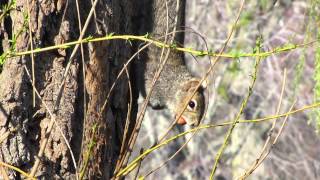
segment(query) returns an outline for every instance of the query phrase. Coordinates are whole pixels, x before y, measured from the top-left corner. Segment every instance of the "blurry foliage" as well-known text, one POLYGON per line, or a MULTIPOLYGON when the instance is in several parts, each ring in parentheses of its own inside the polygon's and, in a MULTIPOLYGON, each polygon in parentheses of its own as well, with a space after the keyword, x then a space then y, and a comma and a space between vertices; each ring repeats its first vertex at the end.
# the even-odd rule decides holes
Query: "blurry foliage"
MULTIPOLYGON (((315 60, 315 66, 314 79, 315 83, 314 90, 314 100, 315 102, 319 102, 320 100, 320 44, 318 41, 316 45, 315 60)), ((320 21, 320 12, 319 14, 320 6, 320 0, 312 0, 312 3, 310 11, 310 19, 313 18, 315 18, 313 22, 315 22, 316 37, 319 41, 320 37, 320 27, 319 29, 320 21)), ((318 134, 320 130, 320 110, 318 109, 314 110, 314 119, 318 134)))
POLYGON ((305 64, 306 57, 305 59, 306 53, 305 48, 304 48, 302 53, 299 58, 299 62, 297 64, 295 68, 295 73, 296 71, 293 81, 294 92, 294 96, 295 98, 297 94, 299 89, 299 85, 301 81, 304 68, 305 64))
POLYGON ((264 10, 268 9, 268 2, 270 2, 270 0, 259 0, 259 4, 262 9, 264 10))
POLYGON ((219 96, 220 96, 227 101, 229 100, 228 94, 227 90, 228 92, 228 88, 227 85, 223 83, 224 84, 219 85, 217 89, 217 92, 219 96))
POLYGON ((240 66, 238 61, 234 61, 228 66, 227 71, 233 75, 234 76, 235 76, 241 71, 240 66))
POLYGON ((237 24, 237 28, 241 28, 239 27, 243 28, 245 26, 249 25, 252 21, 254 18, 253 19, 254 15, 254 12, 252 11, 244 11, 239 20, 239 23, 237 24))
MULTIPOLYGON (((315 82, 314 93, 314 100, 315 102, 319 102, 320 100, 320 43, 317 43, 317 45, 315 57, 315 69, 314 78, 315 82)), ((313 112, 315 112, 315 121, 317 129, 318 134, 319 133, 320 127, 320 110, 318 109, 317 109, 313 112)), ((320 32, 318 32, 317 37, 318 38, 320 38, 320 32)))

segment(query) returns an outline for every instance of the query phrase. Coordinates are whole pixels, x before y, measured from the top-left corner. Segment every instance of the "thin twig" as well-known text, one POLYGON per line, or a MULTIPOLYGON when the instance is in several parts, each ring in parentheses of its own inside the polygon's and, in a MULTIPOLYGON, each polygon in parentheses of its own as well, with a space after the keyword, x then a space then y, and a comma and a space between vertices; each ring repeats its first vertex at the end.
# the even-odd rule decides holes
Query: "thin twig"
MULTIPOLYGON (((167 0, 165 1, 166 11, 166 29, 164 37, 164 43, 167 43, 169 31, 169 13, 168 2, 167 0)), ((179 0, 177 0, 176 11, 176 15, 174 25, 173 33, 172 40, 171 38, 170 44, 173 43, 175 37, 177 22, 179 7, 179 0)), ((162 47, 161 52, 161 54, 159 60, 159 65, 164 67, 165 63, 162 64, 161 62, 163 61, 163 56, 165 51, 165 47, 162 47)), ((168 58, 170 53, 170 49, 168 49, 166 53, 167 53, 165 58, 164 61, 167 61, 168 58)), ((149 94, 151 95, 152 92, 154 88, 154 86, 152 86, 150 91, 149 94)), ((146 108, 143 108, 141 113, 140 115, 146 111, 146 108)), ((139 166, 141 166, 143 159, 141 159, 139 163, 139 166)), ((143 103, 147 104, 149 100, 150 99, 145 99, 147 100, 143 103)), ((155 74, 154 79, 158 80, 160 76, 158 77, 157 78, 155 74)), ((138 172, 137 170, 137 176, 138 174, 139 170, 138 172)), ((140 155, 142 153, 141 151, 140 155)), ((132 148, 133 150, 133 147, 132 148)))
MULTIPOLYGON (((139 130, 141 126, 146 110, 146 109, 152 93, 154 89, 155 85, 158 80, 165 65, 169 57, 170 51, 172 49, 168 48, 165 57, 163 61, 161 61, 164 50, 163 48, 162 51, 160 59, 160 66, 156 73, 155 74, 153 80, 151 84, 150 90, 145 99, 145 101, 143 104, 135 125, 133 132, 129 140, 128 146, 128 150, 125 154, 123 163, 126 164, 128 161, 137 139, 139 130)), ((172 39, 170 40, 170 44, 172 44, 175 38, 176 28, 178 20, 177 22, 177 20, 178 16, 175 17, 174 27, 172 33, 172 39)), ((179 8, 180 4, 180 0, 177 0, 176 10, 180 9, 179 8)), ((168 32, 168 28, 169 24, 167 23, 166 32, 165 39, 168 32)), ((168 12, 168 8, 166 5, 167 10, 167 14, 168 12)), ((168 14, 167 15, 167 22, 168 22, 168 14)), ((177 13, 178 15, 178 11, 177 10, 177 13)))
MULTIPOLYGON (((105 101, 100 111, 100 113, 103 112, 107 105, 109 99, 113 91, 116 84, 117 80, 121 77, 122 73, 126 71, 127 67, 141 51, 148 47, 151 43, 149 43, 145 45, 140 49, 133 55, 130 58, 118 74, 117 77, 112 84, 105 101)), ((116 174, 122 166, 124 159, 123 157, 125 157, 126 153, 124 153, 125 144, 127 137, 128 128, 129 124, 126 119, 125 131, 124 129, 124 135, 121 146, 120 153, 118 160, 116 164, 114 174, 116 174)))
MULTIPOLYGON (((217 167, 220 157, 222 154, 224 150, 234 128, 236 124, 236 122, 240 117, 249 97, 251 97, 250 96, 252 92, 252 87, 249 90, 249 92, 246 99, 243 102, 241 106, 241 108, 237 116, 232 125, 229 129, 224 141, 223 145, 220 148, 217 155, 216 156, 214 164, 210 175, 210 179, 213 179, 213 177, 217 168, 217 167)), ((225 43, 223 48, 220 52, 222 53, 230 40, 235 28, 237 24, 244 6, 245 0, 243 0, 239 9, 237 17, 232 27, 231 32, 230 32, 227 40, 225 43)), ((256 63, 255 73, 257 73, 257 68, 260 62, 259 57, 258 60, 256 63)), ((254 85, 256 78, 254 78, 252 84, 252 86, 254 85)), ((260 50, 260 47, 259 48, 260 50)))
MULTIPOLYGON (((160 165, 156 168, 152 170, 144 176, 146 177, 155 172, 161 168, 165 165, 177 155, 178 155, 179 151, 180 153, 181 151, 191 140, 197 132, 198 131, 194 131, 190 137, 176 152, 170 157, 160 165)), ((205 108, 204 114, 206 114, 208 109, 209 101, 207 101, 205 108)), ((202 120, 203 120, 205 116, 202 116, 202 119, 199 121, 202 122, 202 120)), ((207 93, 209 93, 208 90, 207 93)), ((208 97, 208 94, 207 95, 208 97)))
MULTIPOLYGON (((62 81, 59 87, 59 92, 58 90, 59 97, 62 92, 66 79, 68 73, 72 63, 73 59, 76 54, 77 51, 79 47, 79 43, 77 44, 76 44, 69 58, 69 60, 65 69, 65 72, 64 72, 62 81)), ((99 0, 95 0, 95 1, 90 11, 83 28, 78 39, 79 42, 81 42, 84 35, 90 22, 92 16, 96 5, 98 1, 99 0)), ((55 104, 55 111, 56 111, 60 103, 60 98, 58 98, 55 104)))
POLYGON ((15 127, 11 129, 10 129, 2 134, 0 137, 0 146, 4 140, 7 139, 10 134, 16 132, 16 130, 19 128, 15 127))
POLYGON ((7 3, 7 8, 5 8, 4 7, 3 12, 1 8, 2 13, 1 13, 0 17, 0 21, 2 21, 2 19, 6 16, 8 12, 14 9, 13 4, 14 2, 11 0, 9 0, 7 3))
MULTIPOLYGON (((71 156, 73 164, 75 169, 77 169, 75 158, 70 145, 62 130, 58 124, 56 120, 56 115, 53 113, 51 111, 46 103, 44 102, 36 88, 34 87, 36 95, 37 95, 41 102, 42 103, 49 114, 51 118, 51 120, 45 133, 45 135, 41 145, 37 157, 36 155, 36 160, 32 168, 30 175, 33 177, 34 177, 37 169, 40 163, 40 158, 43 156, 44 152, 46 146, 50 136, 49 136, 53 128, 54 124, 58 125, 56 126, 58 130, 63 138, 67 146, 71 156)), ((24 68, 31 82, 32 82, 32 80, 30 74, 30 73, 25 65, 24 64, 24 68)))
MULTIPOLYGON (((82 69, 83 87, 83 122, 83 128, 82 132, 86 131, 84 130, 86 123, 87 102, 86 93, 85 81, 86 77, 85 72, 86 63, 85 65, 84 54, 83 43, 81 43, 80 46, 81 53, 82 69)), ((82 25, 80 11, 79 4, 79 0, 76 0, 76 6, 77 12, 78 24, 79 32, 82 32, 82 25)), ((84 148, 84 142, 82 141, 81 144, 80 154, 84 153, 82 152, 84 148)), ((82 136, 82 140, 84 139, 85 133, 83 133, 82 136)), ((78 164, 80 164, 80 162, 81 158, 79 158, 78 164)), ((77 169, 76 171, 78 171, 77 169)))
MULTIPOLYGON (((285 125, 289 116, 290 115, 286 115, 284 120, 281 126, 279 131, 276 136, 276 137, 267 151, 261 158, 254 167, 251 171, 247 172, 242 176, 239 179, 243 180, 251 174, 252 174, 253 171, 260 166, 265 159, 269 154, 270 153, 272 148, 276 143, 280 135, 283 131, 285 125)), ((296 102, 296 101, 295 99, 289 111, 291 111, 293 108, 296 102)))
POLYGON ((151 174, 155 172, 164 166, 171 160, 180 152, 182 151, 184 147, 187 147, 185 146, 189 143, 196 133, 196 131, 192 133, 192 134, 184 144, 172 155, 158 166, 150 171, 145 175, 143 177, 145 178, 151 174))
POLYGON ((8 164, 4 162, 1 162, 0 160, 0 166, 6 167, 10 169, 12 169, 18 172, 24 176, 33 180, 36 180, 36 178, 35 178, 31 175, 30 175, 22 170, 14 166, 8 164))
MULTIPOLYGON (((101 34, 101 32, 99 26, 97 22, 98 21, 96 13, 96 12, 95 8, 93 13, 94 17, 95 22, 94 20, 96 28, 96 29, 99 34, 101 34)), ((93 6, 93 0, 89 0, 91 1, 91 5, 93 6)))
MULTIPOLYGON (((152 170, 144 176, 146 177, 163 167, 165 165, 171 160, 180 152, 181 152, 181 151, 194 136, 196 132, 197 131, 193 132, 191 136, 177 151, 169 158, 156 168, 152 170)), ((204 41, 206 49, 208 50, 206 51, 209 51, 206 40, 205 39, 203 36, 191 28, 189 29, 191 29, 191 33, 193 33, 197 35, 204 41)), ((204 112, 204 114, 206 114, 208 109, 209 101, 207 101, 206 104, 204 112)), ((202 116, 202 119, 199 121, 202 122, 202 120, 203 120, 205 116, 202 116)), ((209 91, 206 92, 209 94, 209 91)), ((143 157, 141 161, 144 159, 143 157)), ((209 95, 206 96, 209 97, 209 95)), ((208 57, 209 59, 209 56, 208 57)))
MULTIPOLYGON (((138 177, 139 172, 141 167, 142 161, 143 160, 142 158, 139 162, 136 173, 135 174, 134 179, 136 180, 138 177)), ((140 156, 142 154, 144 150, 143 149, 142 147, 140 150, 140 156)))
MULTIPOLYGON (((223 127, 226 126, 231 125, 235 122, 233 121, 229 121, 222 123, 218 124, 214 124, 202 125, 197 127, 181 133, 170 138, 146 150, 139 156, 133 160, 124 168, 116 174, 116 178, 117 177, 128 174, 130 172, 137 166, 137 162, 144 158, 149 154, 155 150, 175 140, 176 139, 181 137, 187 134, 195 132, 204 129, 219 127, 223 127)), ((283 114, 278 115, 274 115, 262 118, 250 120, 239 120, 235 123, 260 123, 262 122, 280 118, 296 114, 307 110, 316 108, 320 107, 320 102, 309 105, 307 105, 299 109, 287 112, 283 114)))
MULTIPOLYGON (((205 75, 201 80, 198 85, 195 89, 195 90, 185 103, 183 107, 184 107, 178 115, 175 121, 171 124, 167 130, 161 137, 159 141, 161 143, 168 134, 170 130, 171 130, 178 120, 182 115, 186 108, 188 104, 188 103, 197 91, 198 89, 201 85, 207 78, 212 71, 218 61, 218 60, 220 57, 221 56, 217 56, 213 62, 213 63, 210 67, 205 75)), ((234 25, 224 45, 221 49, 219 53, 220 55, 224 51, 231 37, 233 31, 235 27, 235 25, 234 25)), ((241 13, 244 4, 244 0, 240 9, 236 22, 237 22, 241 13)))
MULTIPOLYGON (((269 131, 267 140, 266 141, 260 153, 260 154, 253 165, 247 170, 245 172, 239 179, 244 179, 247 177, 257 168, 260 161, 263 161, 262 156, 266 153, 269 142, 270 143, 274 130, 276 123, 276 119, 275 119, 272 124, 272 126, 269 131)), ((283 97, 284 92, 285 88, 287 73, 285 68, 283 75, 282 82, 281 94, 280 95, 279 101, 276 112, 277 116, 280 112, 280 108, 282 103, 283 97)))
MULTIPOLYGON (((59 87, 58 93, 58 97, 55 103, 53 112, 55 113, 51 115, 51 119, 50 123, 46 132, 46 135, 40 147, 39 154, 38 152, 38 157, 36 157, 36 160, 33 166, 31 171, 31 175, 34 176, 38 167, 40 163, 40 158, 42 157, 44 150, 46 146, 55 122, 56 117, 56 113, 58 109, 58 107, 60 103, 61 98, 58 98, 62 96, 61 95, 64 85, 67 75, 71 66, 72 60, 76 53, 79 46, 79 44, 76 44, 76 45, 72 52, 68 63, 63 76, 63 79, 59 87)), ((81 41, 84 34, 88 26, 93 13, 93 9, 94 9, 98 1, 99 0, 95 0, 95 1, 89 13, 88 18, 87 18, 84 26, 80 34, 78 41, 81 41)), ((72 152, 71 150, 70 154, 72 152)))
MULTIPOLYGON (((107 105, 109 99, 115 87, 117 81, 125 71, 125 70, 128 66, 140 52, 146 48, 153 43, 149 42, 139 49, 136 53, 132 55, 128 61, 124 65, 120 72, 118 73, 117 77, 112 84, 105 101, 100 111, 101 112, 103 112, 107 105)), ((124 159, 122 157, 125 155, 121 153, 118 159, 114 173, 116 175, 119 170, 119 168, 121 168, 124 161, 124 159)), ((122 143, 120 152, 123 152, 124 148, 124 144, 122 143)), ((128 132, 125 129, 124 133, 128 132)), ((173 33, 168 33, 168 35, 171 34, 173 33)), ((162 38, 163 38, 163 36, 159 37, 162 38)), ((123 138, 123 142, 125 142, 124 140, 123 138)), ((179 32, 178 30, 177 32, 179 32)))
POLYGON ((3 178, 5 180, 10 180, 7 172, 6 171, 5 167, 0 166, 0 176, 1 174, 0 178, 3 178))
MULTIPOLYGON (((35 106, 36 101, 35 96, 36 98, 35 91, 35 77, 34 60, 34 54, 35 53, 31 52, 30 56, 31 56, 32 76, 32 81, 33 85, 32 83, 33 88, 32 93, 32 99, 33 109, 35 106)), ((29 0, 27 0, 27 1, 26 5, 27 3, 28 17, 29 34, 29 37, 31 51, 33 51, 34 50, 33 45, 32 27, 31 22, 31 13, 29 5, 29 0)))
POLYGON ((207 51, 198 50, 194 50, 190 48, 182 47, 175 47, 169 44, 166 44, 161 41, 149 38, 145 36, 125 35, 110 35, 112 34, 102 37, 94 38, 90 37, 84 38, 81 40, 74 41, 61 44, 37 49, 35 49, 32 51, 29 50, 21 52, 16 52, 8 51, 5 53, 7 58, 18 56, 27 55, 32 53, 38 53, 58 49, 66 49, 81 43, 98 42, 102 41, 115 40, 134 40, 146 42, 150 42, 158 47, 162 47, 169 48, 199 56, 223 57, 225 58, 238 59, 242 57, 267 57, 276 54, 283 53, 300 48, 304 48, 312 45, 320 41, 320 39, 318 39, 304 43, 298 44, 292 44, 276 47, 268 51, 257 53, 236 53, 238 54, 230 53, 215 53, 207 51))
POLYGON ((243 8, 244 2, 245 0, 242 3, 242 4, 239 11, 238 16, 234 25, 231 30, 222 48, 220 49, 219 54, 219 55, 214 57, 216 58, 211 62, 213 62, 202 79, 199 82, 194 91, 191 95, 184 103, 184 105, 182 109, 178 114, 176 117, 175 121, 171 124, 167 131, 162 135, 159 141, 160 142, 167 136, 169 132, 173 127, 176 123, 181 117, 183 113, 186 109, 188 105, 189 102, 198 90, 200 87, 207 79, 213 70, 214 68, 221 56, 218 56, 221 55, 223 53, 227 46, 235 28, 235 26, 240 16, 241 12, 243 8))
MULTIPOLYGON (((126 67, 126 73, 128 78, 129 92, 129 106, 127 114, 127 117, 125 123, 124 135, 123 140, 121 145, 121 149, 120 152, 124 154, 122 155, 120 155, 119 158, 120 160, 118 165, 118 161, 117 164, 119 169, 120 169, 124 161, 125 160, 121 161, 121 157, 125 157, 125 153, 123 152, 125 147, 125 143, 127 139, 127 136, 129 132, 129 126, 131 118, 132 102, 133 104, 132 93, 132 88, 130 79, 128 71, 126 67)), ((136 132, 134 131, 134 129, 132 133, 136 132)))

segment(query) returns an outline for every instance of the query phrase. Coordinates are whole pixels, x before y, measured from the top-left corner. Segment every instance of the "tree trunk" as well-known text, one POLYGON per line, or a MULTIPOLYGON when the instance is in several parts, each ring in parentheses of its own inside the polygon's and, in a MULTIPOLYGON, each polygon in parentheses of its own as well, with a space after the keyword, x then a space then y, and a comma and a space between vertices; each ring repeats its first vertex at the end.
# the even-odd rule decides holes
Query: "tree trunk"
MULTIPOLYGON (((109 91, 124 63, 130 58, 132 51, 130 44, 123 41, 116 40, 83 45, 84 52, 83 56, 85 64, 81 63, 82 57, 79 49, 75 57, 71 59, 72 63, 68 72, 61 93, 59 87, 74 47, 43 52, 34 54, 34 77, 35 87, 39 91, 42 101, 37 97, 33 106, 33 91, 31 79, 34 79, 28 75, 27 70, 32 74, 32 64, 31 55, 20 56, 7 58, 0 76, 0 160, 29 173, 34 165, 36 159, 40 157, 40 164, 36 172, 35 176, 42 179, 54 179, 58 178, 73 179, 76 173, 85 170, 85 177, 91 178, 96 177, 107 179, 113 175, 113 171, 120 149, 122 137, 127 116, 129 98, 128 79, 125 72, 119 79, 108 101, 106 108, 102 110, 109 91), (46 108, 45 103, 55 116, 56 122, 50 134, 50 123, 53 119, 46 108), (48 136, 43 156, 39 157, 39 151, 48 136), (70 144, 77 166, 76 170, 67 143, 70 144), (85 69, 85 80, 83 74, 83 69, 85 69)), ((48 0, 44 1, 28 0, 17 0, 16 5, 1 22, 0 31, 0 37, 2 44, 0 52, 5 53, 14 50, 18 52, 29 50, 31 47, 29 29, 32 35, 33 49, 56 45, 76 40, 80 37, 76 1, 62 0, 48 0), (15 42, 9 41, 16 38, 15 42)), ((86 33, 95 37, 104 36, 111 33, 120 34, 134 34, 132 22, 134 4, 123 0, 111 0, 109 1, 98 1, 95 15, 92 17, 86 33)), ((79 0, 82 28, 92 6, 91 0, 79 0)), ((5 172, 10 178, 19 179, 21 174, 11 169, 0 167, 0 172, 5 172)), ((133 108, 132 118, 134 119, 135 108, 133 108)))

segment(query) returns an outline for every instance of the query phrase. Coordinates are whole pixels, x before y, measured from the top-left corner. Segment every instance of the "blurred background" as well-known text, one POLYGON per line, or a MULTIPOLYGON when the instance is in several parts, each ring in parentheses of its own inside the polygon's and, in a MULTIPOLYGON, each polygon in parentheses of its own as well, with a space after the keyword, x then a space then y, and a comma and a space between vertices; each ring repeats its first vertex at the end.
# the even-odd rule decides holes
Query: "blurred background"
MULTIPOLYGON (((301 44, 316 40, 319 36, 320 2, 316 0, 247 0, 237 26, 225 53, 252 53, 258 37, 262 36, 262 51, 268 51, 293 44, 301 44)), ((271 55, 263 59, 258 68, 257 79, 247 105, 240 119, 255 119, 275 115, 279 104, 284 72, 286 68, 287 79, 281 104, 280 113, 288 112, 292 104, 294 109, 298 109, 317 101, 316 82, 316 55, 319 51, 319 42, 305 47, 271 55)), ((263 162, 247 179, 282 179, 298 180, 305 179, 312 180, 320 179, 320 136, 317 130, 317 123, 319 118, 314 110, 309 110, 289 116, 277 142, 272 148, 270 153, 263 162)), ((202 124, 216 124, 233 120, 236 116, 253 80, 254 69, 256 58, 250 57, 235 59, 221 58, 208 79, 207 97, 208 109, 202 124)), ((201 50, 208 50, 218 52, 223 45, 235 21, 241 2, 240 0, 187 0, 185 47, 201 50)), ((196 133, 182 151, 164 166, 147 177, 149 179, 208 179, 217 153, 223 142, 229 126, 201 129, 196 133)), ((230 141, 220 160, 215 179, 222 180, 237 179, 254 164, 261 152, 265 143, 269 136, 273 121, 267 121, 258 123, 243 123, 237 124, 231 136, 230 141)), ((146 149, 151 145, 166 131, 173 119, 169 112, 148 109, 132 158, 136 157, 142 148, 146 149)), ((181 147, 191 136, 187 135, 157 150, 144 159, 140 168, 139 175, 145 175, 165 161, 181 147)), ((184 54, 189 68, 196 76, 203 77, 205 73, 211 64, 209 57, 194 57, 189 54, 184 54)), ((278 133, 284 118, 278 118, 271 139, 278 133)), ((190 127, 176 127, 169 135, 170 136, 181 133, 190 127)), ((130 180, 136 174, 132 171, 130 180)))

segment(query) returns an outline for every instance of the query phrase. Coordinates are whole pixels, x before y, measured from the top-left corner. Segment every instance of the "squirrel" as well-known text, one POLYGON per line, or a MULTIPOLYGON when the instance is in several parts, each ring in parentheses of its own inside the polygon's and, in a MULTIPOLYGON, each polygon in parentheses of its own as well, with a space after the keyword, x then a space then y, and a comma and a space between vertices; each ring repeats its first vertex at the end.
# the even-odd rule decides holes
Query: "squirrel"
MULTIPOLYGON (((154 109, 160 109, 167 108, 177 117, 185 107, 186 101, 189 100, 199 83, 201 79, 193 77, 188 70, 184 61, 184 53, 171 49, 166 63, 157 82, 156 83, 150 97, 149 105, 154 109)), ((151 24, 151 28, 148 31, 151 37, 163 40, 166 33, 166 31, 171 32, 176 31, 175 35, 173 40, 178 44, 184 44, 184 35, 183 31, 185 15, 185 0, 166 0, 166 3, 162 0, 154 0, 152 4, 152 12, 146 14, 148 19, 143 22, 147 24, 151 24)), ((143 74, 142 80, 138 80, 138 86, 142 87, 141 94, 145 98, 150 91, 153 79, 161 64, 160 59, 162 49, 154 45, 150 45, 147 50, 143 63, 143 64, 138 65, 138 68, 144 68, 144 73, 139 72, 137 73, 143 74)), ((205 105, 204 91, 205 87, 200 85, 195 94, 188 103, 187 107, 176 123, 182 125, 186 124, 194 126, 198 126, 204 113, 205 105)), ((173 37, 167 34, 167 40, 173 37)))

